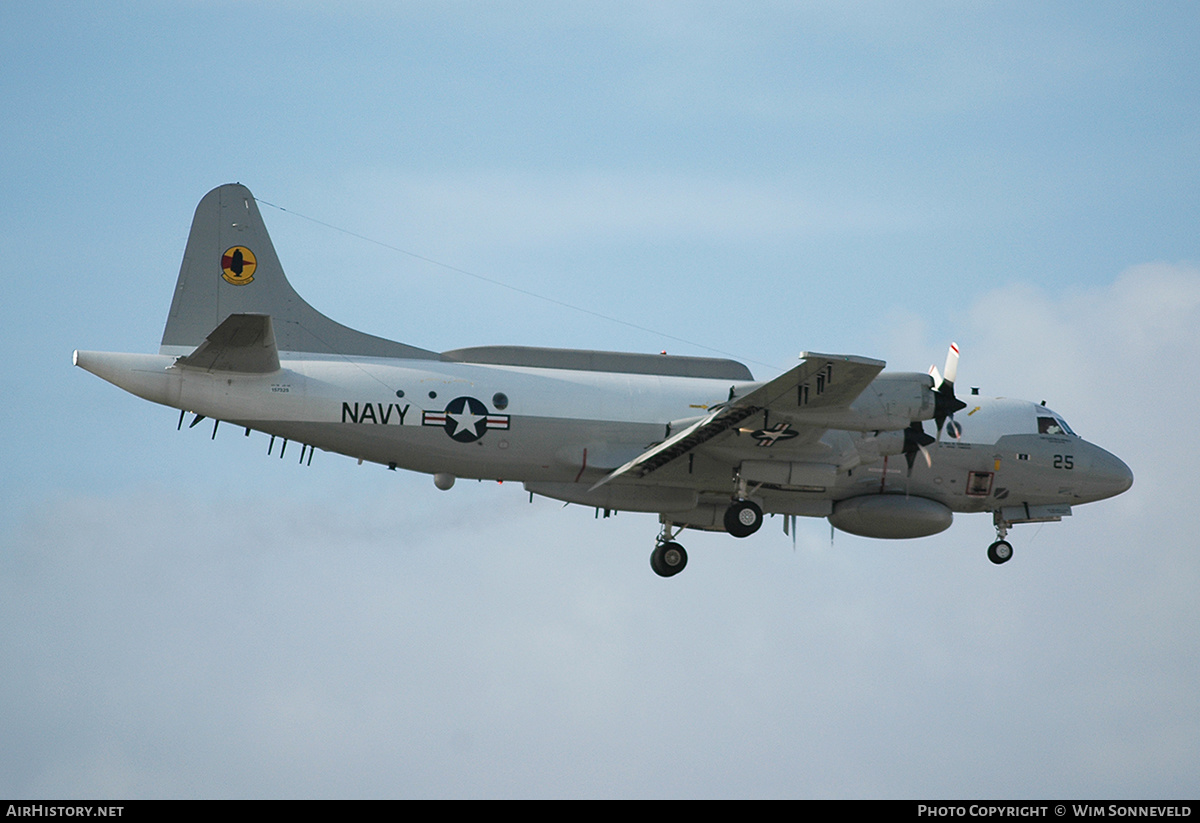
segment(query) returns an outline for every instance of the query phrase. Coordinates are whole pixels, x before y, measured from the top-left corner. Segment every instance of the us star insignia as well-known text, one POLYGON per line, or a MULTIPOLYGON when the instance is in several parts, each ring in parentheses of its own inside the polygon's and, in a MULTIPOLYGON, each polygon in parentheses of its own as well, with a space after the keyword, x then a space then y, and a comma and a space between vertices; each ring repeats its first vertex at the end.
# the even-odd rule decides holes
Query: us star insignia
POLYGON ((757 442, 757 446, 762 447, 771 447, 780 441, 790 439, 798 436, 798 432, 792 429, 789 424, 785 422, 780 422, 768 429, 761 429, 753 431, 751 435, 757 442))
POLYGON ((447 434, 456 441, 466 443, 473 442, 481 438, 489 429, 508 430, 510 419, 509 415, 495 414, 489 413, 484 403, 474 397, 465 396, 452 399, 442 412, 427 411, 423 413, 422 425, 443 427, 447 434))

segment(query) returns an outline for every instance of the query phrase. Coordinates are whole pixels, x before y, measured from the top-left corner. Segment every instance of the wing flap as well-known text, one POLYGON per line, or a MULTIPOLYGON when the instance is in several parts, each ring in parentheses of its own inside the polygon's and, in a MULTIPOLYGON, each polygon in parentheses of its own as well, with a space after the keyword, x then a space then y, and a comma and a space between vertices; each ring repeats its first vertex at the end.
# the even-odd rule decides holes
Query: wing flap
POLYGON ((280 364, 271 317, 265 314, 231 314, 207 336, 206 340, 190 354, 179 358, 175 365, 212 371, 222 371, 257 374, 271 373, 280 369, 280 364))

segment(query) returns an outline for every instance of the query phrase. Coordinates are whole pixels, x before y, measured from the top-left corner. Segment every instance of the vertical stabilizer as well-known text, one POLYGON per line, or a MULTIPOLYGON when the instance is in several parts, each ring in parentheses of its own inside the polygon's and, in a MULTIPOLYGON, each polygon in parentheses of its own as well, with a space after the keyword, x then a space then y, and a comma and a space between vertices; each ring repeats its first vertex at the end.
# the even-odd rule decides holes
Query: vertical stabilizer
POLYGON ((287 281, 251 191, 239 184, 226 184, 210 191, 201 201, 195 213, 161 345, 160 353, 177 355, 189 353, 205 342, 207 336, 232 314, 265 314, 271 317, 278 350, 292 352, 411 358, 437 358, 432 352, 353 330, 328 318, 306 303, 287 281))

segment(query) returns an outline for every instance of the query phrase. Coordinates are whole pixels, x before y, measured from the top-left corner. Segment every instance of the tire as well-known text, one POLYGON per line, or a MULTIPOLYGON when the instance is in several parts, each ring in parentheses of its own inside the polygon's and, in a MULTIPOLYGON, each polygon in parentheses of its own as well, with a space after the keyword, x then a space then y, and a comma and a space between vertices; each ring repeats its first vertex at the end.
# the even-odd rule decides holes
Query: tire
POLYGON ((651 566, 655 573, 662 577, 670 577, 676 575, 686 567, 688 558, 685 550, 679 543, 667 542, 657 546, 652 553, 650 559, 651 566))
POLYGON ((989 546, 987 552, 988 559, 993 563, 998 565, 1007 562, 1012 556, 1013 551, 1011 544, 1003 540, 998 540, 989 546))
POLYGON ((763 516, 761 508, 752 501, 744 500, 735 502, 729 506, 724 516, 724 524, 726 531, 735 537, 746 537, 756 532, 762 524, 763 516))

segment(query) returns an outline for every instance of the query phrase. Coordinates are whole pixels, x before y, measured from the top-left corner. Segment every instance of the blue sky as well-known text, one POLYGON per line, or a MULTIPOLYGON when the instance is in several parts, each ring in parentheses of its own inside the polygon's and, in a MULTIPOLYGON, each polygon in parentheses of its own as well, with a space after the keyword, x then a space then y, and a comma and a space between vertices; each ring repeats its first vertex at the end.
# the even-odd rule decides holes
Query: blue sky
POLYGON ((0 796, 784 796, 1195 797, 1200 786, 1199 630, 1191 450, 1199 345, 1200 12, 1193 4, 1009 3, 582 4, 244 2, 5 3, 0 10, 1 245, 12 268, 0 302, 6 393, 0 533, 0 796), (892 544, 830 534, 825 520, 804 521, 794 548, 773 522, 750 540, 690 534, 688 573, 664 582, 647 569, 655 519, 630 513, 607 521, 490 483, 437 492, 427 477, 385 471, 321 452, 307 469, 266 455, 265 438, 175 430, 176 414, 135 399, 70 366, 71 350, 156 351, 194 205, 211 187, 237 179, 270 205, 262 210, 291 281, 312 304, 347 325, 431 349, 503 343, 736 356, 768 378, 806 349, 876 356, 905 371, 941 363, 950 339, 963 346, 960 382, 988 393, 1048 400, 1080 434, 1120 455, 1135 471, 1134 489, 1058 524, 1014 529, 1015 560, 999 569, 985 561, 989 518, 965 516, 935 538, 892 544), (540 300, 451 271, 449 265, 558 301, 540 300))

